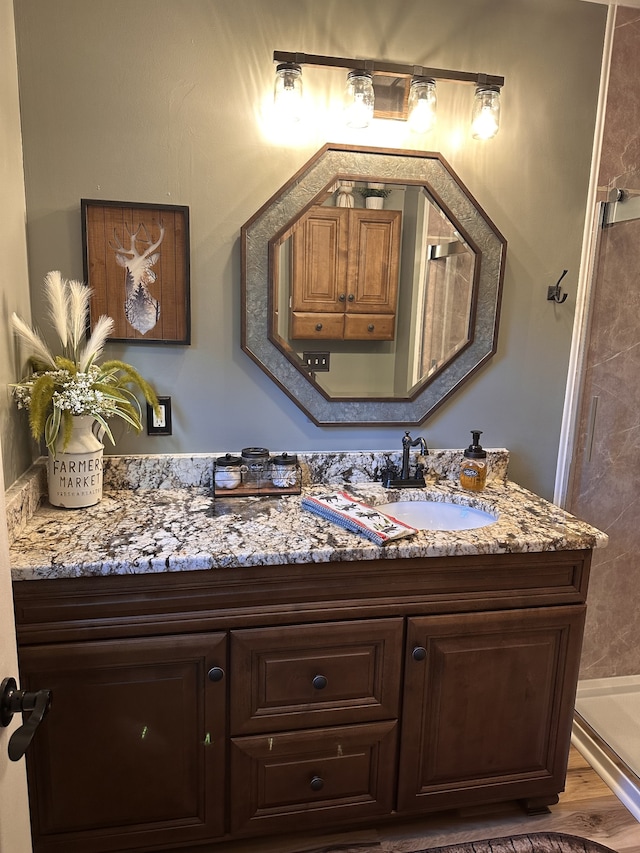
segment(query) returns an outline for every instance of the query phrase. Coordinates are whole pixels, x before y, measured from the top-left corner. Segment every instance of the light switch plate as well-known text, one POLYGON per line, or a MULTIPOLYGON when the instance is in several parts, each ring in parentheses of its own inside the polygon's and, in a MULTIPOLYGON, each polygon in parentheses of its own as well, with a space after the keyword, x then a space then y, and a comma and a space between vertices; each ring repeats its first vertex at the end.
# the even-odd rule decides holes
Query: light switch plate
POLYGON ((158 401, 160 410, 160 416, 158 417, 151 406, 147 403, 147 435, 172 435, 171 397, 167 396, 162 397, 158 397, 158 401))
POLYGON ((305 351, 303 354, 303 360, 306 366, 313 372, 326 372, 330 370, 330 351, 315 351, 309 352, 305 351))

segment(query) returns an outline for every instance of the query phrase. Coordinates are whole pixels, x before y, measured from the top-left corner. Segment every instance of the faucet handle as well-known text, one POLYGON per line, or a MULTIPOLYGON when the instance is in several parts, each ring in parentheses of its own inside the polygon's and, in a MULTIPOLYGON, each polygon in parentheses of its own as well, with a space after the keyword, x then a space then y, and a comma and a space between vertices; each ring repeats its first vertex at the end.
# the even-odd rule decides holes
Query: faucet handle
POLYGON ((390 464, 380 472, 380 478, 383 488, 390 488, 392 481, 398 478, 398 468, 390 464))

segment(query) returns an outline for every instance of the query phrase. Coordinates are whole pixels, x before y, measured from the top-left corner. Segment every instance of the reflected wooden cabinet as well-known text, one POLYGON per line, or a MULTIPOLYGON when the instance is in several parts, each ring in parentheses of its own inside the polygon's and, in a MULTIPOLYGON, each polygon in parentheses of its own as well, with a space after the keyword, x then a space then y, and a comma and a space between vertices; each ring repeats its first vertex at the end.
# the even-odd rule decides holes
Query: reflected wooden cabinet
POLYGON ((376 210, 315 206, 292 234, 291 263, 291 317, 290 338, 296 339, 343 340, 393 340, 395 332, 395 320, 398 292, 402 212, 395 210, 376 210))
POLYGON ((564 785, 585 612, 590 551, 279 566, 14 583, 21 683, 52 689, 53 705, 26 755, 35 853, 195 852, 205 843, 299 831, 326 831, 404 816, 518 799, 530 811, 555 803, 564 785))

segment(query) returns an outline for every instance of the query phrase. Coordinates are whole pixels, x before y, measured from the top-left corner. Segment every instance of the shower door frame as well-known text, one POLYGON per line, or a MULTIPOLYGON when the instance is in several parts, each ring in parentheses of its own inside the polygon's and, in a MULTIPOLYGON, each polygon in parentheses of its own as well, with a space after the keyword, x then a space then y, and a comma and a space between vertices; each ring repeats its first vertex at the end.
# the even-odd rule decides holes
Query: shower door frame
POLYGON ((570 355, 556 471, 554 503, 565 508, 568 495, 574 446, 579 415, 585 351, 587 346, 594 267, 597 259, 601 229, 602 203, 598 201, 598 180, 605 120, 606 105, 616 16, 616 5, 608 5, 601 71, 587 203, 587 213, 584 230, 570 355))

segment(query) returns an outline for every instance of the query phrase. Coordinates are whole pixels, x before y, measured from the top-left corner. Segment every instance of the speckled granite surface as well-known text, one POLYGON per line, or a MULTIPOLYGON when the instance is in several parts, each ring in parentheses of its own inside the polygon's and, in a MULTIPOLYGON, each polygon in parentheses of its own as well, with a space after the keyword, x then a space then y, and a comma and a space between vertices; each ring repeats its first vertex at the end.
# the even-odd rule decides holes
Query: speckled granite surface
POLYGON ((303 458, 303 494, 328 492, 327 483, 350 490, 357 498, 373 505, 396 499, 429 499, 468 503, 497 515, 497 522, 468 532, 418 531, 414 536, 380 547, 301 508, 301 496, 246 498, 211 497, 210 457, 106 457, 104 500, 85 510, 59 510, 43 502, 31 518, 14 531, 10 557, 14 580, 155 572, 219 569, 288 563, 309 564, 325 562, 581 549, 605 546, 607 536, 504 478, 508 461, 507 451, 496 451, 491 478, 484 492, 476 496, 462 490, 455 482, 460 458, 454 450, 430 455, 431 478, 426 489, 388 490, 370 480, 375 470, 385 466, 389 454, 319 454, 303 458))
MULTIPOLYGON (((224 454, 167 454, 161 455, 104 456, 104 486, 111 489, 165 489, 189 487, 212 488, 214 459, 224 454)), ((401 451, 389 451, 346 452, 327 451, 321 452, 298 453, 303 485, 380 480, 380 472, 390 466, 400 467, 401 451)), ((46 493, 46 459, 42 458, 6 492, 9 541, 11 542, 38 509, 46 493)), ((415 450, 411 455, 411 466, 413 471, 418 460, 426 464, 433 478, 457 480, 463 450, 434 450, 426 457, 420 457, 415 450)), ((506 479, 509 457, 508 451, 501 449, 488 449, 488 481, 506 479)))

